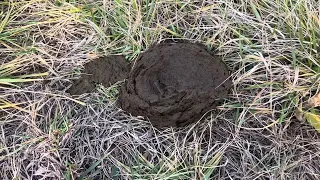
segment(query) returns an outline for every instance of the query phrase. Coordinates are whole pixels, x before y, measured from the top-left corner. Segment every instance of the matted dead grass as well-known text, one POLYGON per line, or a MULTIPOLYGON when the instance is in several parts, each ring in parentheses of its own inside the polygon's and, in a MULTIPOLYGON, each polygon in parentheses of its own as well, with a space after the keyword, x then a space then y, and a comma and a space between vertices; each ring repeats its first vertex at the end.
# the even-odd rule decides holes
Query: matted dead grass
POLYGON ((284 1, 249 0, 227 1, 120 1, 65 1, 30 0, 20 1, 0 2, 0 55, 1 59, 0 76, 0 116, 0 175, 4 179, 186 179, 320 179, 320 146, 319 135, 308 123, 302 123, 294 118, 294 110, 319 91, 319 53, 320 19, 319 4, 316 0, 284 1), (184 128, 159 130, 153 128, 140 117, 132 117, 113 105, 118 94, 116 86, 108 88, 99 87, 96 93, 88 94, 74 100, 66 91, 71 86, 71 80, 79 77, 79 71, 85 63, 96 57, 111 54, 123 54, 130 62, 152 44, 171 38, 184 39, 202 43, 217 50, 233 73, 231 77, 234 86, 229 98, 216 110, 208 112, 210 116, 195 124, 184 128))

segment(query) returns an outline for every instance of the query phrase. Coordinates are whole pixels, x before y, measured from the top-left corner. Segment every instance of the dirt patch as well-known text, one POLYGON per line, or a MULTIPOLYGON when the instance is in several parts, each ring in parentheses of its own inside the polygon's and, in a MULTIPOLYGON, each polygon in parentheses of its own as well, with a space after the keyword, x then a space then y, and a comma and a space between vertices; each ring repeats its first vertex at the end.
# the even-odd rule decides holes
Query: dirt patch
POLYGON ((80 79, 78 79, 74 82, 72 86, 68 91, 71 95, 79 95, 84 93, 88 93, 92 92, 97 84, 101 84, 106 87, 107 87, 119 81, 126 79, 130 70, 129 64, 123 56, 108 56, 106 57, 98 58, 84 65, 84 71, 80 79))
POLYGON ((204 46, 183 42, 185 43, 162 43, 152 47, 138 57, 126 83, 121 87, 119 101, 122 108, 133 115, 148 117, 152 124, 157 127, 182 126, 198 121, 207 111, 216 107, 217 99, 226 97, 232 84, 230 79, 228 79, 229 75, 227 67, 220 58, 207 51, 204 46))

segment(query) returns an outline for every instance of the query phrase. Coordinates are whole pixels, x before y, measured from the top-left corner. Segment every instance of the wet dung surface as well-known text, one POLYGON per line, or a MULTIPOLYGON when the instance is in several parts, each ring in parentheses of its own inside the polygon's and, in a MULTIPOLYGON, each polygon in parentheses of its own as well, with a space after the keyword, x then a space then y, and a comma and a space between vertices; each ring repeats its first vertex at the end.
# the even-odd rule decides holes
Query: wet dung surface
POLYGON ((106 57, 98 58, 84 65, 84 71, 83 71, 80 79, 75 80, 72 86, 68 91, 71 95, 79 95, 84 93, 88 93, 92 92, 95 88, 97 84, 101 84, 106 87, 108 87, 113 84, 119 81, 126 79, 130 70, 129 64, 123 56, 108 56, 106 57))
POLYGON ((125 83, 120 90, 119 103, 124 110, 136 116, 146 116, 155 127, 184 126, 197 121, 209 110, 215 108, 217 104, 217 99, 226 97, 232 85, 227 68, 220 58, 207 51, 205 47, 190 43, 170 43, 161 43, 150 48, 139 56, 125 83))

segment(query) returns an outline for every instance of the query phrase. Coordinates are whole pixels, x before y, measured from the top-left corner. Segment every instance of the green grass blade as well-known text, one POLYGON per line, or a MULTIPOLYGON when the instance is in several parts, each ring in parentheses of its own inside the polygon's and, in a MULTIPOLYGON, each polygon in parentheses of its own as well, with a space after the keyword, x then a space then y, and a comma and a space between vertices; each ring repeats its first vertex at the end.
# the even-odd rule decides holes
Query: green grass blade
POLYGON ((250 1, 250 5, 254 14, 259 21, 261 21, 262 20, 260 15, 255 4, 254 4, 252 0, 250 1))

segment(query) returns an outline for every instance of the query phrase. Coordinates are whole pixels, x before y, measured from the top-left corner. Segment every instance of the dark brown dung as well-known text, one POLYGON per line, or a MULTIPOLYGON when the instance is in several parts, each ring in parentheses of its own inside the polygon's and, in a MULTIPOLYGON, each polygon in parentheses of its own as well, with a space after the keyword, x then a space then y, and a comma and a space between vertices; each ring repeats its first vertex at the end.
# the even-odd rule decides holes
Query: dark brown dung
POLYGON ((106 57, 98 58, 84 65, 84 70, 82 73, 81 78, 76 80, 68 91, 71 95, 79 95, 84 93, 88 93, 92 92, 97 84, 101 84, 106 87, 108 87, 113 84, 119 81, 126 79, 130 70, 129 64, 123 56, 108 56, 106 57))
POLYGON ((172 43, 162 43, 152 47, 140 55, 129 75, 129 78, 121 88, 119 100, 122 109, 136 116, 146 116, 155 127, 184 126, 197 121, 208 111, 216 107, 218 99, 227 97, 229 90, 232 85, 227 68, 220 58, 207 51, 205 47, 196 44, 188 43, 172 43))

